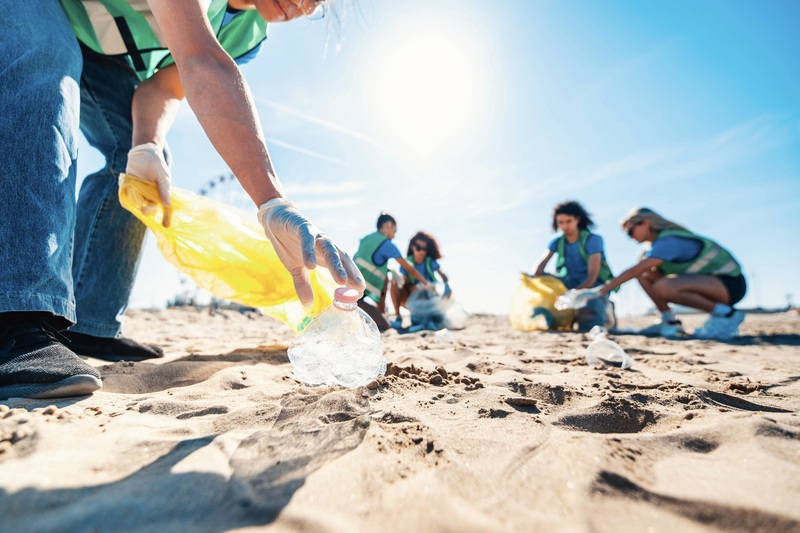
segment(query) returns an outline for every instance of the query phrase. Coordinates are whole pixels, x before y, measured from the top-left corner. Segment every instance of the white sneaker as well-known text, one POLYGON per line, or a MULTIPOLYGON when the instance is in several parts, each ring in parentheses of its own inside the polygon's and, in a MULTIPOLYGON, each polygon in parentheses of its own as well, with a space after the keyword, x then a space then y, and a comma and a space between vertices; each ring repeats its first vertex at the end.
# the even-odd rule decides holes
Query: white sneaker
POLYGON ((729 340, 739 334, 739 326, 743 321, 745 317, 744 312, 735 309, 730 317, 710 316, 702 327, 696 329, 694 333, 695 337, 702 339, 729 340))
POLYGON ((642 329, 637 332, 638 334, 650 336, 659 336, 667 338, 675 338, 686 334, 680 321, 679 320, 667 322, 663 321, 652 324, 652 325, 642 329))

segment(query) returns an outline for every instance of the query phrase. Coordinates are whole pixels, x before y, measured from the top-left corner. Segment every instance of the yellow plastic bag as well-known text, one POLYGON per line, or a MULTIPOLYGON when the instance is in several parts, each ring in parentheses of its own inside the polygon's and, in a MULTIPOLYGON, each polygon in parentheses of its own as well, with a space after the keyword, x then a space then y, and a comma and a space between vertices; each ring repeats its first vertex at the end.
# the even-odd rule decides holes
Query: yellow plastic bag
POLYGON ((192 278, 198 285, 218 297, 261 309, 266 314, 284 322, 295 331, 302 330, 309 321, 331 303, 336 284, 327 270, 322 268, 311 270, 310 275, 314 296, 314 305, 309 309, 303 307, 296 295, 291 276, 282 264, 255 217, 233 207, 179 188, 171 188, 172 214, 170 227, 164 228, 161 223, 163 216, 156 185, 125 174, 122 179, 119 195, 121 205, 143 222, 156 236, 159 249, 165 258, 180 271, 192 278))
POLYGON ((555 300, 568 290, 557 277, 547 275, 534 277, 521 273, 521 282, 513 294, 509 317, 512 327, 521 331, 548 330, 570 330, 576 313, 571 309, 560 311, 554 308, 555 300))

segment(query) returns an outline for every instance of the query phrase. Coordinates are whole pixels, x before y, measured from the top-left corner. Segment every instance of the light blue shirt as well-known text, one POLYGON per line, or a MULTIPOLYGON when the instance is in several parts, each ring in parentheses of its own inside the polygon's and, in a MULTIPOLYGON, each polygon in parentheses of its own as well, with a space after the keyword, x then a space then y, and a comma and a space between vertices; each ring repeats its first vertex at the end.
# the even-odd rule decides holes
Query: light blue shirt
MULTIPOLYGON (((588 264, 583 258, 580 253, 579 241, 577 240, 573 243, 565 242, 564 250, 566 271, 567 271, 566 277, 569 281, 568 285, 576 286, 582 283, 586 278, 588 274, 588 264)), ((604 258, 603 241, 599 235, 591 234, 586 241, 586 255, 590 256, 597 253, 601 253, 601 259, 604 258)), ((558 236, 549 243, 548 248, 551 252, 558 253, 558 242, 561 236, 558 236)), ((596 285, 602 284, 598 278, 596 285)))
MULTIPOLYGON (((422 264, 418 264, 412 260, 410 262, 417 270, 427 281, 431 283, 435 283, 437 281, 431 277, 428 272, 424 267, 424 260, 422 264)), ((437 260, 431 260, 431 268, 434 273, 440 268, 440 266, 437 260)), ((408 273, 402 266, 400 269, 400 273, 404 275, 408 275, 408 273)))
POLYGON ((397 247, 390 239, 386 239, 378 248, 373 255, 373 260, 376 266, 383 266, 390 259, 396 259, 402 257, 400 250, 397 247))
POLYGON ((703 245, 701 241, 695 239, 676 236, 665 236, 654 240, 650 249, 643 255, 646 257, 660 259, 667 262, 674 262, 678 263, 692 261, 700 252, 703 245))

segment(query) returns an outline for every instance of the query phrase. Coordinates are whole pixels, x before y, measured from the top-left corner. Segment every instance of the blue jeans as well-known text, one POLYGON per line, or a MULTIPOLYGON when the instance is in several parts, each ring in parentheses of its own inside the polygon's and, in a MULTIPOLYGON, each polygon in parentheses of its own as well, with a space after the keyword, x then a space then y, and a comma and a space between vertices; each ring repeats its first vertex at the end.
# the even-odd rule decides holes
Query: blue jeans
POLYGON ((19 311, 45 311, 54 314, 56 324, 66 326, 76 318, 71 271, 74 228, 76 213, 75 196, 78 120, 79 79, 81 71, 81 54, 75 37, 58 2, 50 0, 42 2, 19 2, 14 4, 13 15, 0 17, 0 189, 2 212, 0 219, 0 312, 19 311))
POLYGON ((75 233, 75 255, 72 268, 77 306, 77 324, 70 330, 101 337, 113 337, 119 334, 140 259, 146 227, 120 205, 118 197, 118 176, 125 171, 132 138, 131 104, 134 92, 139 83, 138 77, 124 60, 99 55, 83 48, 83 73, 81 79, 81 130, 91 146, 99 150, 106 160, 106 167, 84 179, 78 199, 78 215, 75 233))
MULTIPOLYGON (((607 319, 607 313, 606 311, 609 299, 608 294, 601 297, 590 300, 584 308, 577 310, 575 317, 575 321, 579 331, 589 331, 594 325, 604 327, 607 319)), ((558 277, 568 289, 572 289, 580 285, 566 277, 558 277)), ((595 286, 602 284, 598 283, 595 286)))
POLYGON ((58 2, 53 1, 15 6, 15 15, 0 22, 0 166, 0 191, 5 194, 3 215, 0 219, 0 311, 49 311, 61 327, 77 322, 71 330, 102 337, 118 336, 138 265, 146 227, 119 205, 117 176, 125 170, 132 137, 131 101, 140 80, 125 62, 81 50, 58 2), (76 209, 75 196, 78 118, 80 109, 80 127, 90 144, 106 157, 106 167, 83 180, 76 209))

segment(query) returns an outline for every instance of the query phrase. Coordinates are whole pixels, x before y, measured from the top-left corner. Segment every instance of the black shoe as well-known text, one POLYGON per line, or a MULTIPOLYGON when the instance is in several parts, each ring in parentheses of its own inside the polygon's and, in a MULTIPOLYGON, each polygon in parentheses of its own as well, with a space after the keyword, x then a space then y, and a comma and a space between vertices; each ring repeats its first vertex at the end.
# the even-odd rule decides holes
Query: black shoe
POLYGON ((68 331, 61 333, 69 341, 65 343, 71 350, 81 356, 91 357, 111 362, 126 361, 140 361, 163 357, 164 353, 160 347, 153 345, 139 343, 129 338, 123 337, 106 338, 68 331))
POLYGON ((0 400, 14 397, 43 399, 48 398, 62 398, 89 394, 102 387, 101 377, 97 370, 83 361, 63 344, 63 338, 41 313, 0 313, 0 400))

